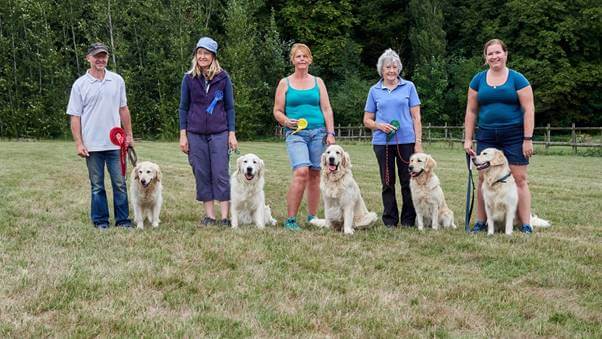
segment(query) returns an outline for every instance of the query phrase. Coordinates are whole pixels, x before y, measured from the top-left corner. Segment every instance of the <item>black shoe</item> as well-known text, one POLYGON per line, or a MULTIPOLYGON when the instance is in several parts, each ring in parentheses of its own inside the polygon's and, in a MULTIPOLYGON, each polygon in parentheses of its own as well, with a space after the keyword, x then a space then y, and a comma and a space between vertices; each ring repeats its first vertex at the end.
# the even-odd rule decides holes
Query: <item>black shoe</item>
POLYGON ((397 226, 397 225, 392 224, 388 225, 390 224, 385 224, 385 227, 388 229, 392 230, 398 227, 397 226))
POLYGON ((214 225, 216 224, 216 220, 212 218, 208 217, 206 217, 200 222, 199 226, 209 226, 214 225))
POLYGON ((229 219, 221 219, 219 224, 221 225, 219 226, 231 227, 231 223, 229 219))

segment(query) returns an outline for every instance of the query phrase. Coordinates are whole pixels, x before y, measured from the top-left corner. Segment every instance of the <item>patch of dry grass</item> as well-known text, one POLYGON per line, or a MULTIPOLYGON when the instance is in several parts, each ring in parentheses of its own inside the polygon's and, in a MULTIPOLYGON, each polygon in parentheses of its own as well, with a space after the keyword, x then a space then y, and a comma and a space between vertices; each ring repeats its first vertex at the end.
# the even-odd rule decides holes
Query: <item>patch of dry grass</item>
MULTIPOLYGON (((552 221, 554 227, 528 235, 467 236, 463 230, 419 233, 416 229, 386 230, 380 222, 372 229, 358 232, 352 237, 308 227, 299 233, 287 232, 280 226, 286 214, 285 196, 291 174, 283 143, 241 142, 242 153, 254 152, 267 161, 266 197, 280 225, 261 231, 248 226, 236 231, 214 227, 200 229, 195 226, 202 216, 201 207, 194 199, 194 184, 190 167, 175 143, 140 142, 137 147, 139 159, 159 162, 164 174, 164 207, 159 230, 129 231, 113 229, 103 233, 92 228, 89 221, 89 184, 84 162, 76 156, 71 142, 4 142, 0 145, 0 335, 18 337, 43 336, 284 336, 389 337, 412 336, 484 336, 491 337, 572 336, 602 337, 602 231, 602 183, 600 177, 600 158, 551 155, 535 156, 529 170, 535 213, 552 221)), ((458 225, 463 225, 466 174, 462 150, 428 145, 427 150, 437 159, 439 176, 458 225)), ((380 183, 373 153, 369 144, 345 144, 352 157, 354 173, 369 208, 381 213, 380 183)), ((298 218, 305 220, 304 204, 298 218)))

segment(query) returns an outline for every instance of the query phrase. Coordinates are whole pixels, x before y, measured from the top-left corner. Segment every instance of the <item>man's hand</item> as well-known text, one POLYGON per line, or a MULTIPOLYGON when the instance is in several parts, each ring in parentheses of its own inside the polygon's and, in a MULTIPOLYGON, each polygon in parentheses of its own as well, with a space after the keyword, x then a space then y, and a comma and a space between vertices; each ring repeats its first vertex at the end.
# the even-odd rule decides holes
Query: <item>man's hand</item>
POLYGON ((81 143, 77 143, 76 146, 78 156, 83 157, 88 157, 89 155, 87 148, 81 143))

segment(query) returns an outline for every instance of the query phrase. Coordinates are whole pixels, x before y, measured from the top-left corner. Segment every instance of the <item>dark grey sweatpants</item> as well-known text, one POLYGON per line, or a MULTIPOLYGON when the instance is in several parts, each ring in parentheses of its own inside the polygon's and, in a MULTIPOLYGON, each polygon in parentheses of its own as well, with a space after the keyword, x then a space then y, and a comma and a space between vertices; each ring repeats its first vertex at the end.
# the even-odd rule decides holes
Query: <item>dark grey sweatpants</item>
POLYGON ((230 188, 228 168, 228 130, 221 133, 204 135, 187 132, 189 151, 188 158, 194 174, 196 183, 196 199, 199 201, 230 201, 230 188))

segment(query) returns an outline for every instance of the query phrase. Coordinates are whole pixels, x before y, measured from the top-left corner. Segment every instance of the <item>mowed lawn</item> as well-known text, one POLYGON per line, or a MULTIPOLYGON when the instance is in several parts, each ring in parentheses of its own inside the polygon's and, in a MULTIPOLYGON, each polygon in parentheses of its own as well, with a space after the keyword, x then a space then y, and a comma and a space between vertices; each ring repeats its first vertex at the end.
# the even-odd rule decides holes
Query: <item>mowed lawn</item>
MULTIPOLYGON (((291 174, 283 142, 240 142, 241 153, 256 153, 266 161, 266 198, 280 224, 261 231, 247 225, 236 231, 216 227, 198 228, 203 209, 194 198, 195 187, 190 166, 176 143, 139 142, 136 147, 139 159, 157 162, 163 170, 164 202, 160 229, 98 231, 89 223, 89 184, 84 160, 76 156, 73 142, 0 142, 0 337, 63 336, 320 337, 533 337, 602 337, 602 158, 537 154, 529 168, 534 212, 554 223, 551 229, 537 229, 533 235, 468 236, 463 230, 466 171, 461 147, 426 146, 438 163, 438 171, 449 206, 455 212, 458 229, 440 231, 408 229, 386 230, 380 221, 371 229, 350 236, 305 226, 303 232, 293 233, 281 228, 286 212, 286 193, 291 174)), ((354 174, 369 208, 381 215, 380 186, 376 162, 369 143, 343 144, 351 156, 354 174)), ((298 218, 304 222, 307 210, 303 204, 298 218)))

